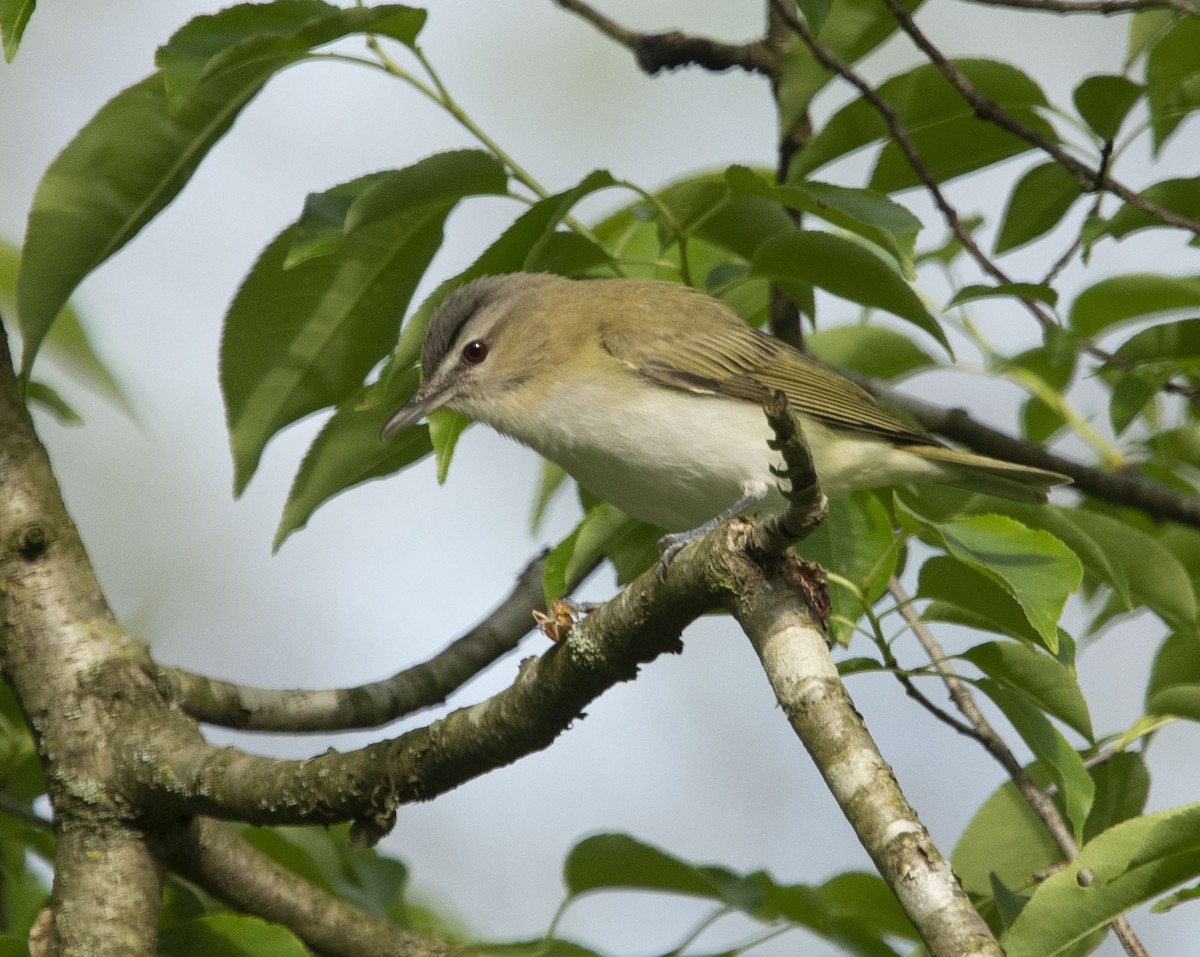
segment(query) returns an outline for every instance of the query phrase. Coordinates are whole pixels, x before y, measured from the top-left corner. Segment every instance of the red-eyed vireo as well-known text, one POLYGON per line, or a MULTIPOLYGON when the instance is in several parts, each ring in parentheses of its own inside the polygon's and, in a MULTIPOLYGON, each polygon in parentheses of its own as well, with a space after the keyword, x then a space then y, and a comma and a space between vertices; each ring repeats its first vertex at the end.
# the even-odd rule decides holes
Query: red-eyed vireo
POLYGON ((722 303, 680 284, 629 279, 572 280, 548 274, 517 273, 480 278, 451 293, 431 318, 423 341, 423 385, 382 429, 385 437, 416 423, 431 410, 446 406, 521 442, 562 467, 585 488, 629 514, 670 531, 692 530, 760 503, 776 512, 786 505, 769 466, 783 464, 766 443, 772 436, 761 405, 771 389, 783 392, 802 427, 823 491, 831 498, 854 490, 914 482, 936 482, 1023 501, 1044 501, 1048 487, 1068 480, 1054 473, 951 449, 883 411, 864 389, 782 341, 752 329, 722 303))

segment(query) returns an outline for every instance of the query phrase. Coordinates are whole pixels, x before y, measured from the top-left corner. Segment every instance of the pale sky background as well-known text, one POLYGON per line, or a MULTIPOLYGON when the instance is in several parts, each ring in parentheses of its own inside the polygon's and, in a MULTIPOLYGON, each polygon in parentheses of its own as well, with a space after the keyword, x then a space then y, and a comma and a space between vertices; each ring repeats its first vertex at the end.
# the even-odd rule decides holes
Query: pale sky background
MULTIPOLYGON (((544 530, 531 538, 526 520, 536 457, 480 428, 466 434, 445 487, 436 486, 431 462, 341 496, 272 557, 270 544, 292 475, 319 422, 305 422, 274 441, 243 500, 231 500, 231 468, 216 373, 222 312, 257 252, 300 211, 304 195, 368 171, 404 165, 435 151, 472 144, 466 133, 407 88, 366 70, 324 63, 292 69, 270 82, 169 210, 83 286, 76 300, 137 408, 140 425, 71 386, 64 390, 88 418, 83 429, 37 418, 66 496, 115 611, 162 661, 240 681, 278 687, 347 685, 378 679, 437 651, 496 604, 531 555, 567 532, 576 517, 570 498, 560 500, 544 530)), ((609 692, 555 746, 425 805, 403 808, 387 847, 411 865, 418 895, 454 912, 483 937, 537 936, 545 929, 560 898, 560 862, 574 841, 594 831, 624 830, 688 859, 769 871, 780 881, 813 881, 869 864, 777 708, 750 647, 727 621, 709 620, 687 632, 685 654, 654 662, 637 681, 609 692)), ((434 5, 421 44, 465 109, 548 187, 561 190, 598 166, 652 188, 683 173, 734 162, 773 165, 773 113, 765 81, 739 73, 714 76, 691 70, 647 79, 627 55, 546 0, 451 0, 434 5)), ((40 173, 79 127, 110 97, 151 70, 154 47, 191 16, 216 9, 194 1, 139 0, 104 6, 60 0, 37 9, 16 63, 0 67, 0 235, 17 242, 40 173)), ((974 747, 923 716, 891 680, 856 678, 850 690, 915 806, 947 854, 978 803, 1002 781, 1001 771, 974 747)), ((1120 71, 1125 20, 1015 16, 965 4, 942 4, 921 22, 947 51, 1042 65, 1035 75, 1056 101, 1088 70, 1120 71)), ((577 904, 560 931, 617 954, 645 954, 677 943, 698 911, 664 906, 660 897, 611 895, 577 904)), ((1136 716, 1158 622, 1109 634, 1082 659, 1081 673, 1098 731, 1120 731, 1136 716)), ((602 9, 634 28, 686 30, 740 41, 758 32, 761 1, 609 2, 602 9)), ((1153 808, 1197 799, 1197 731, 1191 726, 1164 731, 1151 753, 1153 808)), ((456 213, 426 289, 469 262, 518 208, 488 200, 456 213)), ((1089 282, 1123 269, 1195 270, 1195 250, 1154 231, 1138 240, 1099 248, 1089 282)), ((972 404, 999 425, 1015 392, 961 374, 921 379, 922 394, 972 404)), ((1195 905, 1135 923, 1155 956, 1192 954, 1200 926, 1195 905)), ((299 742, 214 734, 263 752, 300 755, 360 744, 378 735, 319 736, 299 742)), ((1012 167, 953 186, 951 199, 996 216, 1012 167)), ((454 706, 478 700, 511 682, 519 656, 540 653, 547 643, 536 636, 453 699, 454 706)), ((1155 176, 1192 174, 1200 142, 1194 124, 1170 150, 1175 163, 1155 176)), ((906 45, 895 41, 867 64, 876 79, 914 61, 906 45)), ((1010 343, 1033 335, 1023 314, 1003 330, 1004 306, 992 335, 1010 343)), ((1011 264, 1022 279, 1041 275, 1037 257, 1011 264)), ((831 304, 825 317, 852 319, 851 307, 831 304)), ((587 594, 605 598, 613 587, 603 576, 587 594)), ((908 193, 903 202, 924 215, 924 197, 908 193)), ((852 184, 858 163, 832 175, 852 184)), ((1136 164, 1118 171, 1140 185, 1136 164)))

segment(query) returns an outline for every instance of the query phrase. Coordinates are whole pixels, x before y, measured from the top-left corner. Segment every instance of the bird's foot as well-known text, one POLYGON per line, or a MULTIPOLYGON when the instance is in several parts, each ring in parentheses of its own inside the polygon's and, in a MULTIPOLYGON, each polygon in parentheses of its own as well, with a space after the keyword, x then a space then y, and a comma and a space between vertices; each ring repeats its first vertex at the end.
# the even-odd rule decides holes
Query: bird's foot
POLYGON ((555 643, 561 643, 568 635, 571 629, 581 618, 600 607, 599 603, 581 603, 565 597, 552 601, 548 613, 533 609, 532 614, 538 629, 555 643))

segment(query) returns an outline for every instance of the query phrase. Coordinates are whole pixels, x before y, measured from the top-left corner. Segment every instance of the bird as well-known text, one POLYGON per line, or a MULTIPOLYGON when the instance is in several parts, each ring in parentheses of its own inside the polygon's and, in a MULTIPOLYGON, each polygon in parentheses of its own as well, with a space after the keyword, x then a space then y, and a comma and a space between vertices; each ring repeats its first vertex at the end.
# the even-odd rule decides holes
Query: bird
POLYGON ((782 392, 808 443, 821 490, 832 499, 860 490, 912 483, 938 483, 1024 502, 1044 502, 1050 487, 1070 481, 1057 473, 950 448, 882 409, 866 389, 784 341, 754 329, 720 301, 681 283, 633 278, 568 278, 553 274, 520 272, 479 277, 450 292, 428 321, 422 349, 422 382, 411 398, 388 419, 381 432, 385 438, 414 425, 434 409, 446 407, 518 441, 566 470, 583 488, 631 516, 664 529, 673 550, 726 518, 753 509, 780 513, 787 505, 771 469, 783 465, 761 405, 773 391, 782 392))

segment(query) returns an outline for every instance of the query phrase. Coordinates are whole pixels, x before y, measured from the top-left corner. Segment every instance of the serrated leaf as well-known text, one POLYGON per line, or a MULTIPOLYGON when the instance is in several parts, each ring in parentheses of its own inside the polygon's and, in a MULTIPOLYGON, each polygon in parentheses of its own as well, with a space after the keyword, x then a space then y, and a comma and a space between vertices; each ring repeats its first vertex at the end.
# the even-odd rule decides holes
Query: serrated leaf
POLYGON ((1099 513, 1083 510, 1067 510, 1062 514, 1102 549, 1113 564, 1120 567, 1135 603, 1149 608, 1176 630, 1190 634, 1196 634, 1197 602, 1191 578, 1181 562, 1165 547, 1152 536, 1129 524, 1099 513))
POLYGON ((1082 194, 1079 180, 1056 162, 1049 162, 1035 166, 1025 173, 1015 184, 1002 217, 994 251, 999 254, 1019 247, 1045 234, 1058 225, 1074 203, 1082 194))
POLYGON ((19 318, 25 345, 21 375, 27 376, 40 345, 53 320, 79 283, 125 244, 175 198, 212 147, 225 134, 239 114, 276 72, 308 55, 310 47, 327 43, 372 24, 377 13, 365 8, 332 8, 328 16, 304 24, 292 36, 271 36, 238 43, 217 68, 207 70, 183 101, 171 104, 161 71, 124 90, 102 107, 50 165, 38 186, 30 213, 19 283, 19 318))
POLYGON ((913 258, 916 238, 922 226, 920 220, 904 207, 877 191, 856 189, 808 180, 779 185, 769 182, 749 168, 735 165, 726 170, 726 181, 734 195, 752 195, 770 199, 799 212, 809 213, 849 232, 856 234, 891 254, 907 278, 914 278, 913 258))
POLYGON ((1000 941, 1008 957, 1052 957, 1121 914, 1200 874, 1200 850, 1196 846, 1195 835, 1200 832, 1200 808, 1192 805, 1135 818, 1112 827, 1084 846, 1076 859, 1038 885, 1025 909, 1000 941), (1147 847, 1155 848, 1155 856, 1148 858, 1140 852, 1147 847), (1086 871, 1088 877, 1081 880, 1080 873, 1086 871))
POLYGON ((1069 314, 1070 326, 1080 335, 1090 337, 1123 323, 1151 315, 1178 310, 1200 308, 1200 276, 1173 276, 1154 274, 1126 274, 1102 280, 1085 289, 1076 297, 1069 314))
POLYGON ((377 390, 364 389, 342 402, 311 444, 293 481, 272 548, 276 551, 291 533, 302 528, 320 505, 344 490, 371 479, 389 475, 412 464, 432 451, 427 426, 414 426, 385 441, 380 439, 380 431, 387 420, 417 388, 417 372, 411 369, 407 376, 395 378, 389 401, 382 401, 377 390))
POLYGON ((235 467, 235 494, 241 494, 256 469, 266 443, 281 429, 318 409, 337 404, 360 387, 366 375, 394 345, 402 316, 430 260, 441 246, 444 222, 453 206, 464 196, 503 192, 507 181, 503 167, 489 155, 475 150, 438 154, 373 182, 359 199, 386 185, 392 200, 389 215, 375 217, 369 225, 347 232, 337 250, 285 269, 285 260, 294 243, 295 226, 289 227, 267 247, 246 277, 227 313, 221 343, 220 376, 235 467))
MULTIPOLYGON (((1139 191, 1141 197, 1169 211, 1193 221, 1200 221, 1200 177, 1168 179, 1151 185, 1139 191)), ((1117 239, 1122 239, 1131 234, 1147 228, 1178 228, 1167 223, 1155 215, 1126 202, 1103 226, 1103 232, 1117 239)))
POLYGON ((968 649, 957 656, 969 661, 992 679, 1025 696, 1045 712, 1059 719, 1090 741, 1094 738, 1088 706, 1073 671, 1056 659, 1027 645, 1010 642, 987 642, 968 649))
POLYGON ((935 361, 910 338, 886 326, 860 324, 821 329, 806 334, 805 346, 816 357, 833 366, 852 370, 866 376, 888 380, 895 380, 922 369, 936 366, 935 361))
POLYGON ((796 231, 767 241, 756 250, 751 263, 752 274, 773 280, 812 285, 838 296, 865 306, 882 309, 909 321, 930 335, 951 354, 950 346, 941 327, 905 280, 877 256, 850 240, 824 232, 796 231))
POLYGON ((35 0, 0 0, 0 40, 6 62, 13 62, 25 29, 36 5, 35 0))
POLYGON ((1011 889, 1024 891, 1034 886, 1034 874, 1050 869, 1062 861, 1062 854, 1042 822, 1012 782, 1007 782, 991 794, 976 811, 953 850, 951 863, 965 890, 973 896, 990 895, 990 875, 995 874, 1011 889))
POLYGON ((976 686, 998 706, 1058 786, 1061 800, 1077 841, 1082 840, 1083 829, 1094 799, 1095 785, 1088 773, 1079 754, 1041 712, 1021 694, 1015 694, 999 683, 990 679, 976 681, 976 686))
POLYGON ((1020 606, 1008 591, 990 577, 950 556, 934 555, 923 563, 919 574, 917 596, 932 601, 922 614, 926 620, 947 622, 1005 635, 1033 643, 1039 643, 1039 637, 1020 606))
POLYGON ((1196 51, 1200 46, 1200 19, 1183 17, 1150 51, 1146 64, 1146 76, 1148 83, 1148 95, 1155 152, 1159 151, 1187 116, 1200 107, 1200 64, 1197 60, 1196 51))
POLYGON ((947 304, 947 308, 982 299, 1011 297, 1024 300, 1028 299, 1045 303, 1053 308, 1057 302, 1057 292, 1049 285, 1034 283, 1010 282, 993 285, 981 284, 968 285, 959 289, 947 304))
POLYGON ((975 516, 936 523, 936 529, 948 552, 956 558, 992 578, 1015 598, 1048 649, 1056 653, 1058 646, 1058 623, 1067 599, 1080 586, 1083 568, 1077 556, 1060 540, 1047 532, 1030 528, 1006 516, 993 514, 975 516))
POLYGON ((1087 76, 1076 86, 1072 96, 1073 102, 1081 117, 1101 139, 1108 141, 1115 139, 1121 125, 1136 102, 1146 92, 1146 88, 1122 75, 1105 74, 1087 76))
MULTIPOLYGON (((980 121, 973 110, 932 64, 925 64, 891 78, 878 87, 878 93, 896 110, 899 123, 907 129, 928 170, 941 182, 1031 149, 1030 145, 992 124, 980 121)), ((797 155, 788 176, 790 182, 850 152, 888 139, 885 123, 869 103, 858 98, 837 112, 797 155)), ((1058 138, 1048 123, 1037 114, 1036 108, 1046 106, 1045 96, 1035 82, 1014 66, 984 59, 960 59, 950 61, 984 96, 1000 105, 1006 112, 1056 143, 1058 138)), ((899 148, 889 141, 879 156, 869 187, 887 193, 921 183, 899 148)))

